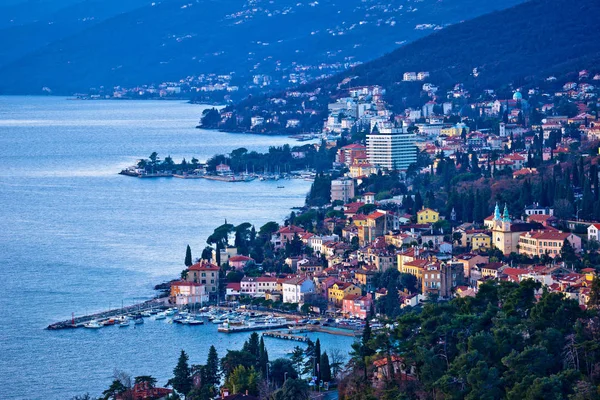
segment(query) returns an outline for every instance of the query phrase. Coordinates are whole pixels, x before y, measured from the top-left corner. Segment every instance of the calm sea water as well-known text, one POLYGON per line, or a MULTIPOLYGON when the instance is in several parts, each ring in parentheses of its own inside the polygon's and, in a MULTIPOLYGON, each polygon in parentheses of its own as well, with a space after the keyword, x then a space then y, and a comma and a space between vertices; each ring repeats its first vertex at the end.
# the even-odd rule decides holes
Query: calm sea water
MULTIPOLYGON (((217 333, 214 324, 192 327, 167 324, 163 321, 148 321, 140 327, 63 331, 52 332, 42 329, 50 323, 70 317, 71 313, 81 314, 131 303, 153 297, 153 284, 178 276, 183 266, 186 245, 190 243, 194 256, 199 256, 208 235, 225 220, 234 224, 249 221, 258 227, 271 220, 281 221, 293 206, 302 205, 310 183, 300 180, 284 181, 285 189, 276 189, 281 182, 226 183, 203 180, 162 179, 143 180, 116 175, 120 169, 155 151, 161 156, 171 155, 176 160, 195 157, 201 160, 242 146, 257 151, 292 142, 289 138, 223 133, 194 129, 203 107, 177 102, 143 101, 106 102, 74 101, 49 97, 0 97, 0 292, 0 399, 64 399, 87 392, 97 396, 110 384, 113 369, 118 368, 134 375, 153 374, 163 385, 170 376, 181 349, 187 350, 191 363, 204 363, 210 345, 214 344, 222 357, 227 349, 239 349, 248 334, 225 335, 217 333)), ((350 338, 315 334, 326 348, 349 349, 350 338)), ((271 358, 283 356, 295 343, 267 338, 271 358)))

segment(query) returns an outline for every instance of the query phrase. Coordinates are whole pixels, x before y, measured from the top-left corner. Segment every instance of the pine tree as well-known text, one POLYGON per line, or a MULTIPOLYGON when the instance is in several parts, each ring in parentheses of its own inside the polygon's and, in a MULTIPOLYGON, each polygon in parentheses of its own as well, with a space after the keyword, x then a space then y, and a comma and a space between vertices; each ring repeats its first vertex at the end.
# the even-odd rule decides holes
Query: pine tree
POLYGON ((217 351, 213 344, 209 349, 206 365, 204 369, 204 373, 205 383, 209 385, 217 386, 220 382, 219 367, 219 360, 217 351))
POLYGON ((313 376, 314 369, 314 365, 315 343, 309 339, 307 342, 307 346, 304 353, 305 357, 304 362, 302 368, 302 375, 308 375, 313 376))
POLYGON ((188 364, 189 359, 187 355, 184 350, 182 350, 176 366, 173 371, 173 377, 168 381, 168 385, 172 386, 174 390, 181 394, 186 395, 191 390, 192 384, 191 374, 191 370, 188 364))
POLYGON ((297 346, 295 346, 292 353, 291 358, 292 364, 296 370, 300 373, 301 373, 303 369, 304 357, 304 351, 301 347, 297 346))
POLYGON ((208 246, 204 248, 201 255, 201 259, 204 260, 209 260, 212 258, 212 254, 213 248, 209 246, 208 246))
POLYGON ((186 267, 189 267, 193 265, 191 249, 189 245, 187 245, 185 260, 185 262, 184 262, 186 267))
POLYGON ((600 278, 596 277, 595 277, 592 283, 588 301, 587 306, 592 309, 598 309, 600 306, 600 278))
POLYGON ((250 336, 247 342, 244 343, 243 350, 251 354, 256 357, 256 360, 258 360, 260 353, 260 342, 258 334, 254 331, 250 336))

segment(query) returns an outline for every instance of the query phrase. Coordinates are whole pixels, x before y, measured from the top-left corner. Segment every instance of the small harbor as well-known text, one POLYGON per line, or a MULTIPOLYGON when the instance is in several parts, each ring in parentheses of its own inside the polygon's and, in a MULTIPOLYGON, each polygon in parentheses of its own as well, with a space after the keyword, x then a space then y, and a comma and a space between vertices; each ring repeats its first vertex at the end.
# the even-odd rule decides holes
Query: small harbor
POLYGON ((342 336, 353 337, 360 334, 361 329, 346 329, 338 327, 335 323, 320 323, 316 320, 300 320, 298 315, 285 315, 261 311, 233 310, 215 306, 194 308, 179 308, 169 306, 165 299, 154 299, 138 304, 77 317, 73 315, 71 319, 57 322, 48 326, 46 330, 57 330, 82 328, 97 329, 110 326, 126 327, 132 325, 143 324, 145 319, 173 324, 189 325, 191 326, 209 324, 216 325, 218 332, 228 334, 246 332, 265 331, 264 336, 280 339, 304 342, 308 340, 308 333, 323 333, 342 336))

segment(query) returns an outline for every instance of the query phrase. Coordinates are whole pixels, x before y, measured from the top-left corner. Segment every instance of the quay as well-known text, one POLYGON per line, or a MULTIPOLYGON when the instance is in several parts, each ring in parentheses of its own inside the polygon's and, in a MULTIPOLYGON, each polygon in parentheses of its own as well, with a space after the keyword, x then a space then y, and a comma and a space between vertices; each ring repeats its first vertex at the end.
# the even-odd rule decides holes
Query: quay
POLYGON ((140 173, 130 169, 125 169, 121 171, 117 174, 128 176, 140 178, 169 178, 175 176, 171 173, 160 172, 152 173, 140 173))
POLYGON ((264 332, 262 335, 264 336, 287 340, 290 340, 304 342, 306 342, 310 339, 305 335, 303 336, 299 334, 316 332, 325 333, 333 335, 336 335, 352 337, 356 337, 361 335, 361 331, 357 330, 335 329, 329 329, 329 328, 317 325, 309 325, 299 328, 291 328, 286 331, 282 330, 276 330, 264 332))
POLYGON ((308 342, 309 338, 306 336, 296 335, 291 333, 287 333, 283 331, 267 331, 269 332, 265 332, 261 335, 265 336, 270 337, 287 340, 291 340, 301 342, 308 342))
POLYGON ((71 329, 85 327, 83 326, 93 320, 97 320, 99 322, 121 315, 129 315, 138 313, 144 311, 155 309, 167 309, 163 299, 152 299, 154 300, 149 300, 142 303, 120 308, 72 318, 71 319, 58 322, 51 324, 45 329, 52 330, 71 329))
POLYGON ((271 329, 284 328, 288 326, 288 323, 283 323, 281 324, 257 325, 231 325, 229 326, 219 325, 218 332, 227 333, 247 332, 263 330, 271 329))

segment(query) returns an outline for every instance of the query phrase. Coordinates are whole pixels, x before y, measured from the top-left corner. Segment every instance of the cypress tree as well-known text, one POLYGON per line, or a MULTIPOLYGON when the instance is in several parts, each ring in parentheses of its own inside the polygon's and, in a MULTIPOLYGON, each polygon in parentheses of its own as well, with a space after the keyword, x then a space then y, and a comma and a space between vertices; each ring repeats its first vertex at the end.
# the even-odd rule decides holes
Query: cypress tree
POLYGON ((363 346, 365 346, 371 338, 372 332, 370 325, 369 319, 367 318, 365 322, 365 326, 363 330, 362 338, 362 342, 363 346))
POLYGON ((187 245, 185 260, 185 266, 188 267, 192 266, 193 265, 191 249, 189 245, 187 245))
POLYGON ((587 220, 590 220, 593 214, 593 201, 594 203, 593 195, 591 189, 589 180, 585 179, 584 184, 583 183, 584 188, 582 200, 582 205, 580 218, 587 220))
POLYGON ((599 187, 598 189, 599 184, 598 171, 597 165, 593 164, 594 165, 590 165, 590 170, 589 175, 591 183, 594 193, 594 199, 597 200, 599 199, 599 187))
POLYGON ((415 214, 423 208, 423 201, 420 192, 417 192, 415 196, 413 214, 415 214))
POLYGON ((317 377, 317 385, 321 379, 321 370, 320 366, 321 358, 321 352, 320 341, 318 338, 315 343, 314 353, 314 357, 315 363, 313 375, 317 377))
POLYGON ((219 368, 219 361, 217 352, 215 347, 211 344, 208 354, 206 365, 204 369, 204 377, 206 382, 202 382, 211 385, 216 386, 220 383, 219 368))
POLYGON ((330 382, 331 380, 331 369, 329 359, 329 358, 326 351, 321 355, 320 366, 321 376, 321 380, 323 380, 323 382, 330 382))
POLYGON ((263 375, 265 378, 267 374, 267 370, 269 362, 268 353, 264 343, 262 336, 260 340, 259 351, 259 356, 258 363, 259 369, 263 375))

